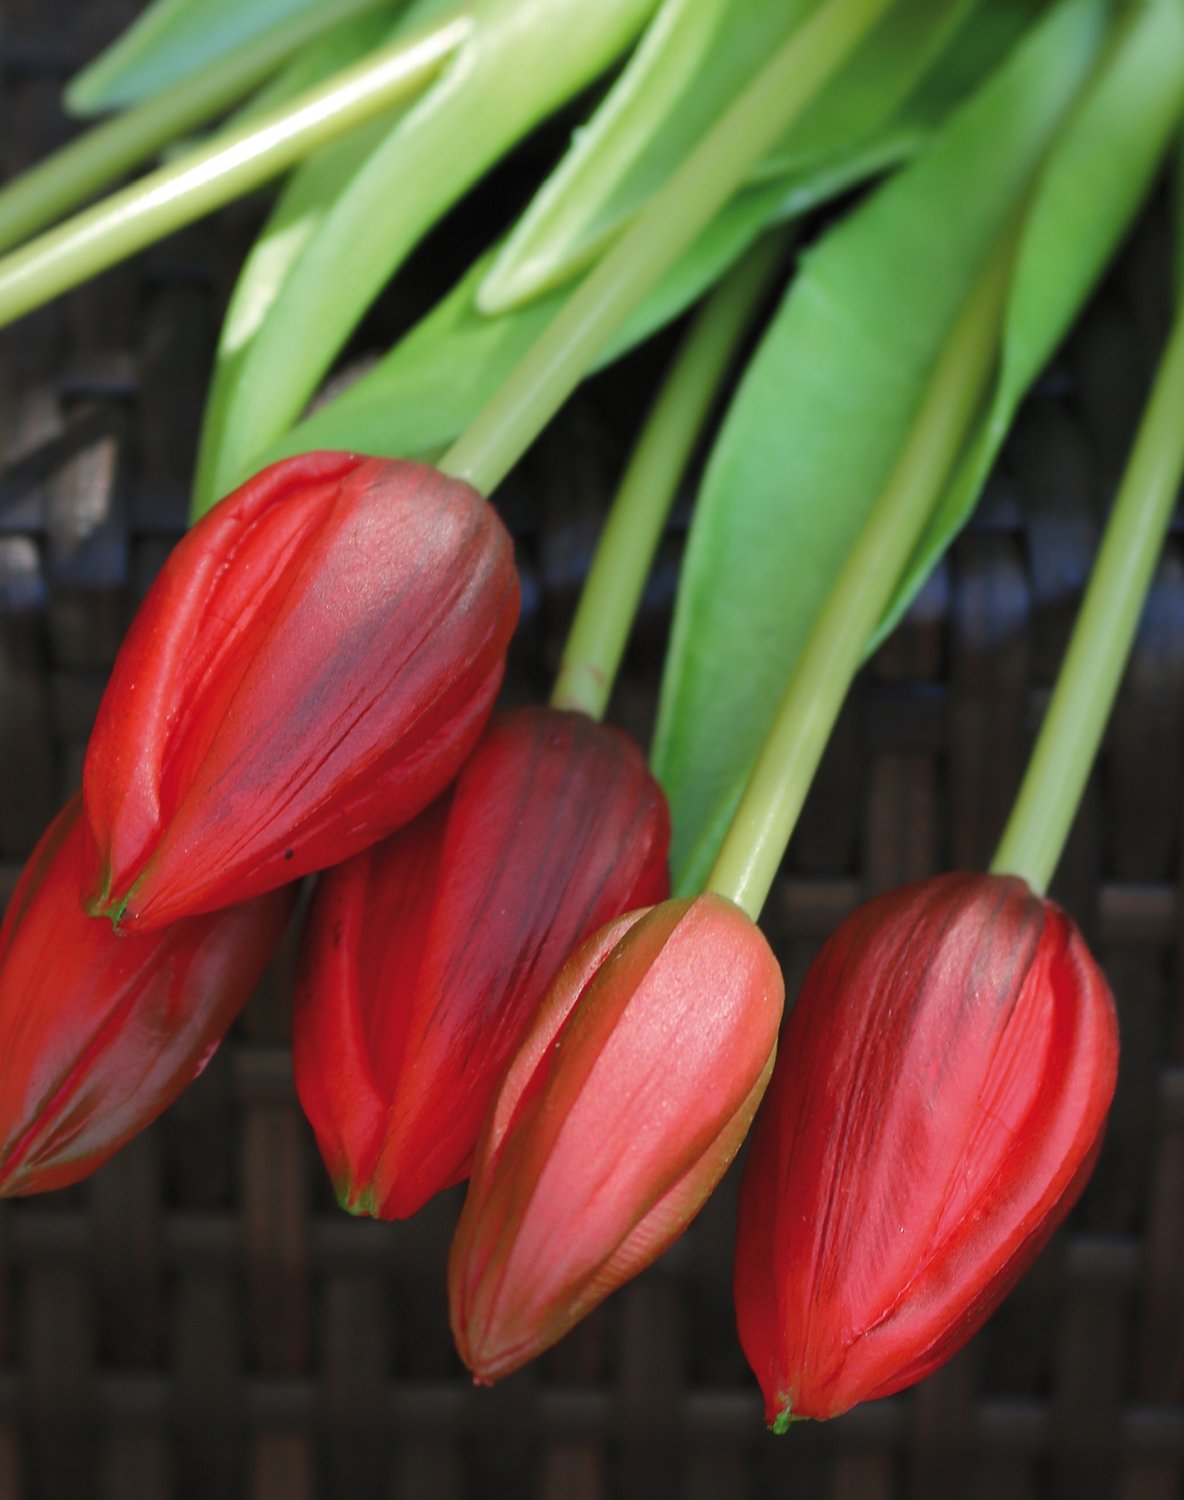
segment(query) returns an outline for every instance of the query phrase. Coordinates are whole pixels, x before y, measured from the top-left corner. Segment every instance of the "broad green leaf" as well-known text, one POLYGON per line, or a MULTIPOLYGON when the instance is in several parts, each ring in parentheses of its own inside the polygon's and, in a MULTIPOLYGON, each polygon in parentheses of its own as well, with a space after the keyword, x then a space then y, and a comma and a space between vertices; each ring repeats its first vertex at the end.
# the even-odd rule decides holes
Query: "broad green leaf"
POLYGON ((1026 390, 1064 337, 1141 206, 1184 113, 1184 0, 1146 0, 1116 44, 1050 156, 1023 231, 1006 316, 1000 372, 990 409, 956 479, 928 529, 876 639, 881 639, 901 615, 946 547, 969 516, 1026 390))
POLYGON ((757 168, 753 180, 784 175, 829 158, 836 151, 851 151, 863 133, 886 149, 894 139, 914 143, 923 139, 995 69, 1022 33, 1046 9, 1046 0, 977 0, 971 5, 942 9, 921 3, 891 11, 873 35, 780 148, 769 155, 757 168))
MULTIPOLYGON (((259 458, 259 463, 317 448, 343 448, 397 457, 416 457, 436 453, 458 436, 474 418, 572 294, 571 288, 562 288, 506 314, 488 318, 479 311, 475 294, 493 258, 488 254, 475 263, 454 290, 366 375, 314 412, 259 458)), ((768 223, 779 217, 784 194, 777 185, 744 193, 719 216, 648 298, 605 352, 602 363, 607 363, 680 314, 723 274, 768 223)))
POLYGON ((70 82, 64 95, 67 108, 76 115, 90 115, 141 102, 233 53, 274 26, 328 2, 324 0, 155 0, 120 37, 70 82))
POLYGON ((478 294, 482 312, 496 315, 569 279, 599 257, 606 243, 664 179, 773 48, 790 35, 817 0, 701 0, 665 0, 622 72, 589 122, 576 132, 571 148, 541 189, 497 256, 478 294))
POLYGON ((637 36, 656 0, 547 0, 473 0, 473 29, 434 84, 404 114, 343 185, 289 264, 251 338, 229 369, 220 360, 211 394, 197 502, 203 509, 291 426, 370 303, 427 230, 531 128, 607 68, 637 36))
POLYGON ((293 173, 243 264, 222 325, 216 359, 214 380, 208 395, 194 484, 195 496, 206 498, 194 517, 230 488, 212 470, 221 453, 223 428, 258 331, 275 304, 292 269, 321 226, 344 181, 357 171, 390 131, 391 119, 385 116, 369 122, 321 150, 293 173))
POLYGON ((927 0, 899 0, 820 97, 759 169, 759 176, 784 176, 809 169, 870 135, 906 103, 933 63, 949 45, 980 0, 948 0, 945 4, 927 0))
POLYGON ((1105 39, 1110 10, 1106 0, 1067 0, 1053 9, 913 162, 831 230, 810 254, 746 372, 713 451, 693 519, 660 701, 653 764, 671 799, 675 831, 673 866, 678 890, 697 889, 709 868, 799 651, 905 440, 935 360, 983 264, 1019 210, 1105 39))
MULTIPOLYGON (((224 425, 230 410, 229 401, 237 386, 255 337, 291 271, 325 219, 342 190, 388 136, 409 105, 401 105, 368 122, 308 158, 290 175, 257 239, 243 262, 221 329, 212 386, 208 396, 194 484, 195 497, 209 504, 230 486, 217 480, 213 468, 222 450, 224 425)), ((301 78, 281 73, 274 87, 296 93, 334 71, 334 62, 348 67, 353 49, 386 44, 438 18, 447 9, 443 0, 418 0, 392 25, 388 14, 383 17, 383 28, 376 40, 369 40, 370 16, 341 27, 295 62, 301 78), (327 59, 320 49, 328 42, 330 55, 327 59)), ((264 103, 264 109, 283 101, 273 97, 264 103)))
MULTIPOLYGON (((664 182, 693 143, 769 49, 793 31, 817 3, 779 0, 668 0, 617 83, 538 194, 501 251, 479 293, 480 307, 488 313, 502 312, 568 280, 595 259, 664 182)), ((899 0, 767 161, 754 171, 754 180, 785 180, 790 174, 811 175, 876 141, 881 148, 884 128, 981 0, 899 0)), ((893 132, 904 143, 919 139, 918 130, 893 132)), ((1019 8, 1005 0, 1006 13, 1019 8)))
MULTIPOLYGON (((499 252, 495 250, 478 262, 448 297, 366 375, 317 410, 258 458, 258 464, 317 447, 340 447, 397 456, 437 455, 472 421, 575 289, 565 286, 506 312, 487 316, 478 309, 477 292, 499 252)), ((676 317, 708 290, 768 224, 802 214, 909 157, 952 105, 995 64, 1043 0, 999 0, 992 24, 978 11, 943 55, 940 66, 948 81, 927 80, 899 113, 866 141, 802 171, 744 190, 685 254, 606 350, 601 363, 608 363, 676 317)))

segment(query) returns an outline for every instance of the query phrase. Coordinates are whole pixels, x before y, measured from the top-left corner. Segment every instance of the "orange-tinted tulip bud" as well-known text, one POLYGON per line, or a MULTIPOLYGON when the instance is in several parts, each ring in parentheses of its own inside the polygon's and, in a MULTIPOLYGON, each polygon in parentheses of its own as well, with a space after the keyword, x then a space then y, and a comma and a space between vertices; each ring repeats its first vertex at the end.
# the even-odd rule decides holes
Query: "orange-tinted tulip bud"
POLYGON ((466 1201, 448 1263, 452 1325, 460 1353, 479 1381, 491 1383, 545 1350, 616 1288, 647 1266, 685 1230, 738 1151, 770 1074, 783 998, 781 971, 760 930, 735 906, 715 895, 672 901, 611 923, 576 951, 553 985, 507 1073, 479 1143, 466 1201))
POLYGON ((497 717, 446 796, 408 827, 324 875, 306 929, 294 1022, 293 1061, 298 1090, 343 1206, 380 1217, 405 1217, 467 1175, 482 1122, 504 1070, 548 986, 573 948, 608 920, 666 896, 669 819, 663 794, 628 735, 578 714, 531 707, 497 717))
POLYGON ((76 796, 48 829, 29 861, 0 928, 0 1196, 27 1194, 65 1186, 87 1176, 158 1115, 199 1074, 252 991, 281 936, 294 904, 294 887, 217 914, 190 919, 151 934, 120 936, 105 921, 85 917, 78 902, 79 882, 91 839, 76 796))
POLYGON ((1033 1260, 1082 1188, 1098 1149, 1117 1074, 1117 1028, 1110 990, 1070 919, 1017 878, 958 874, 895 891, 864 906, 837 929, 811 968, 783 1038, 780 1061, 753 1136, 742 1189, 734 1290, 741 1340, 765 1395, 767 1417, 779 1430, 792 1417, 826 1418, 914 1383, 946 1361, 977 1330, 1033 1260))
POLYGON ((518 593, 510 540, 492 508, 473 489, 422 465, 321 452, 274 464, 214 508, 179 542, 143 603, 118 656, 88 748, 84 778, 85 811, 99 846, 89 908, 141 929, 232 904, 344 859, 409 820, 449 783, 480 734, 500 682, 506 646, 516 620, 518 593))

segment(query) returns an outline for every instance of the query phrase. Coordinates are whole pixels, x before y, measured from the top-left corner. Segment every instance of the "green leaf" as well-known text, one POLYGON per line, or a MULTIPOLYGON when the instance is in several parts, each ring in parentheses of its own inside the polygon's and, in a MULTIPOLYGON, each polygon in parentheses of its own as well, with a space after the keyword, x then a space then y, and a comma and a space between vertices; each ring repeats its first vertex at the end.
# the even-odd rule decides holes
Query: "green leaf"
MULTIPOLYGON (((571 296, 573 289, 563 288, 498 317, 483 316, 477 305, 476 292, 492 261, 492 253, 475 263, 454 290, 393 348, 381 362, 344 391, 320 407, 258 458, 259 463, 318 448, 341 448, 391 456, 416 457, 437 453, 464 430, 571 296)), ((605 353, 601 362, 606 364, 684 311, 712 285, 780 212, 785 196, 779 184, 744 193, 720 215, 641 306, 605 353)))
POLYGON ((797 28, 817 0, 665 0, 630 60, 589 122, 575 134, 571 148, 545 183, 495 259, 479 293, 479 306, 487 315, 503 312, 542 292, 558 286, 589 265, 657 189, 771 51, 797 28))
MULTIPOLYGON (((815 3, 760 0, 742 5, 714 0, 667 0, 621 77, 530 206, 495 260, 478 296, 483 312, 503 312, 567 281, 590 264, 654 194, 764 50, 793 31, 815 3)), ((999 42, 1014 35, 1041 8, 1038 0, 899 0, 779 147, 753 172, 754 181, 822 178, 832 165, 838 178, 848 175, 845 164, 858 155, 885 167, 903 159, 999 54, 999 42), (913 97, 928 70, 951 77, 953 83, 913 97)))
MULTIPOLYGON (((208 395, 194 484, 194 518, 229 488, 213 471, 224 445, 224 429, 253 341, 301 254, 319 229, 342 190, 388 136, 409 105, 401 105, 373 119, 313 155, 292 173, 242 266, 222 325, 212 385, 208 395)), ((391 42, 438 17, 446 8, 442 0, 419 0, 392 26, 388 15, 376 40, 370 36, 371 16, 347 23, 295 61, 291 69, 277 77, 272 89, 291 98, 349 63, 373 46, 391 42)), ((284 102, 283 96, 256 100, 244 114, 251 114, 284 102)))
POLYGON ((1174 224, 1175 230, 1175 287, 1178 300, 1184 297, 1184 141, 1175 154, 1175 172, 1174 176, 1175 204, 1174 224))
POLYGON ((291 426, 367 307, 425 232, 528 130, 607 68, 634 39, 656 0, 547 0, 477 0, 472 7, 473 29, 432 87, 400 119, 342 185, 273 286, 274 297, 230 366, 220 358, 214 381, 200 467, 197 505, 203 509, 291 426))
POLYGON ((1006 315, 1000 372, 991 407, 950 491, 936 513, 875 640, 881 639, 898 619, 971 512, 1025 392, 1063 339, 1143 202, 1184 112, 1184 4, 1181 0, 1146 0, 1117 40, 1106 63, 1063 132, 1044 170, 1022 235, 1006 315))
POLYGON ((314 8, 325 0, 155 0, 121 36, 68 84, 64 102, 71 113, 86 116, 141 102, 159 93, 205 67, 227 57, 274 26, 314 8))
MULTIPOLYGON (((319 408, 256 459, 256 465, 315 448, 342 448, 398 456, 430 457, 439 454, 472 421, 575 289, 567 285, 499 315, 482 314, 476 296, 499 250, 481 258, 449 296, 370 371, 319 408)), ((941 81, 929 76, 895 117, 865 141, 786 178, 751 187, 737 197, 681 259, 606 350, 600 364, 611 362, 686 310, 720 278, 770 223, 800 215, 910 156, 948 110, 997 60, 1043 0, 997 0, 996 5, 976 12, 940 58, 941 81)), ((276 265, 291 228, 280 221, 270 259, 260 266, 260 282, 276 265)), ((248 310, 269 295, 263 286, 241 297, 248 310)), ((233 308, 226 327, 232 331, 236 321, 233 308)))
POLYGON ((871 135, 905 105, 933 63, 960 32, 979 0, 948 0, 943 5, 930 0, 899 0, 832 83, 781 144, 759 167, 760 177, 783 176, 807 170, 871 135))
POLYGON ((305 92, 325 82, 335 73, 359 61, 393 35, 389 5, 345 20, 301 50, 226 123, 233 125, 244 124, 286 104, 305 92))
POLYGON ((671 801, 675 825, 674 869, 678 890, 698 889, 713 859, 799 651, 906 438, 936 358, 988 255, 1015 217, 1103 42, 1110 7, 1102 0, 1066 0, 1051 12, 915 161, 839 224, 812 250, 741 383, 711 458, 692 524, 662 691, 653 760, 671 801))

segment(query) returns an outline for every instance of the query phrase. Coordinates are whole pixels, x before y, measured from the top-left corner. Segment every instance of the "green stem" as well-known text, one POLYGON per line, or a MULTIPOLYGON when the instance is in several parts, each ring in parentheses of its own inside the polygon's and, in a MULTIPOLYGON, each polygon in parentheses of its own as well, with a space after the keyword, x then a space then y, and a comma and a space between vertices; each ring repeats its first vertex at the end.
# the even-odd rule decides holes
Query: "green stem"
POLYGON ((598 720, 605 713, 630 630, 676 491, 722 382, 791 239, 788 226, 760 239, 717 289, 694 320, 648 416, 623 477, 596 550, 565 647, 551 700, 553 708, 579 710, 598 720))
POLYGON ((120 177, 126 171, 151 157, 158 149, 224 111, 272 74, 292 53, 348 19, 375 9, 387 0, 337 0, 334 5, 301 14, 155 97, 92 129, 0 189, 0 251, 7 250, 120 177))
POLYGON ((1020 874, 1037 893, 1045 891, 1061 855, 1116 695, 1184 474, 1184 315, 1179 314, 1165 350, 1041 730, 1020 791, 992 863, 992 872, 1020 874))
POLYGON ((442 460, 441 468, 489 495, 505 476, 586 373, 607 342, 649 290, 734 193, 748 171, 810 103, 893 0, 826 0, 780 49, 726 111, 590 274, 501 388, 442 460))
POLYGON ((267 181, 322 144, 426 86, 468 34, 472 24, 466 16, 453 14, 435 28, 405 37, 258 120, 227 133, 103 201, 0 260, 0 327, 186 224, 267 181))
POLYGON ((974 416, 979 411, 997 355, 1000 322, 1015 238, 1008 235, 973 291, 938 360, 916 420, 895 467, 829 595, 796 666, 705 887, 732 900, 756 920, 766 898, 831 731, 864 652, 954 466, 974 416))

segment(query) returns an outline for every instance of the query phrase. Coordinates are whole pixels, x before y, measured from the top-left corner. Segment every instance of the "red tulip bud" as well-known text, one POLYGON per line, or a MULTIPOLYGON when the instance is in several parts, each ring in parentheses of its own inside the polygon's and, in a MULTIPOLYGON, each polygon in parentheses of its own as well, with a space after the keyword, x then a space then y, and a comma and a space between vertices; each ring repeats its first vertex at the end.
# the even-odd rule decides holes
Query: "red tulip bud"
POLYGON ((606 1296, 657 1258, 687 1227, 736 1154, 769 1077, 783 1000, 782 975, 764 937, 741 911, 718 896, 706 895, 629 914, 601 930, 578 949, 552 986, 506 1075, 478 1146, 469 1190, 448 1263, 452 1325, 460 1353, 480 1382, 493 1382, 550 1346, 606 1296))
POLYGON ((669 819, 663 795, 629 736, 577 714, 532 707, 498 717, 467 762, 453 790, 404 830, 325 874, 306 928, 294 1024, 293 1055, 297 1087, 343 1206, 384 1218, 405 1217, 467 1175, 480 1128, 502 1074, 549 984, 574 946, 613 917, 666 895, 669 819))
POLYGON ((200 1073, 252 991, 281 936, 294 902, 294 886, 216 915, 193 918, 148 935, 117 935, 107 922, 84 916, 77 895, 85 860, 93 856, 79 796, 58 815, 31 856, 0 928, 0 1196, 27 1194, 65 1186, 88 1175, 155 1118, 200 1073))
POLYGON ((229 905, 341 860, 408 821, 448 784, 479 736, 500 682, 519 597, 510 541, 495 513, 473 489, 421 465, 321 452, 276 463, 212 509, 175 548, 140 609, 118 656, 88 748, 84 777, 85 809, 99 848, 99 870, 88 909, 142 929, 229 905))
POLYGON ((914 1383, 946 1361, 977 1330, 1034 1259, 1082 1189, 1098 1150, 1117 1072, 1117 1028, 1110 991, 1070 919, 1016 878, 955 874, 889 893, 862 908, 840 926, 812 966, 783 1038, 781 1058, 754 1134, 742 1187, 735 1288, 741 1342, 762 1386, 769 1421, 780 1431, 791 1417, 826 1418, 914 1383))

